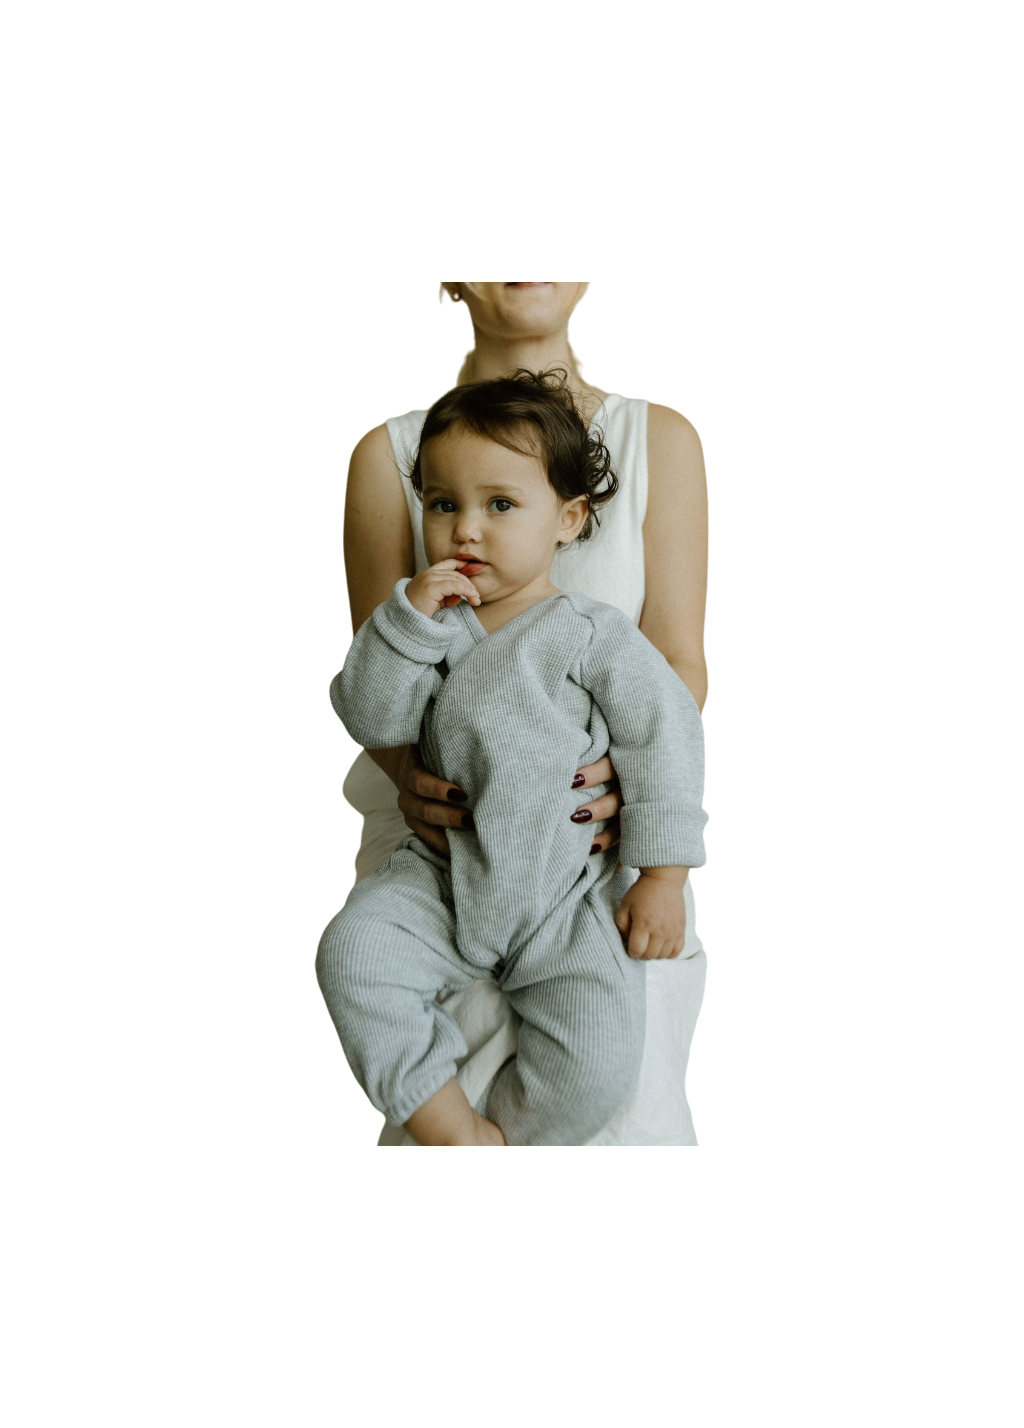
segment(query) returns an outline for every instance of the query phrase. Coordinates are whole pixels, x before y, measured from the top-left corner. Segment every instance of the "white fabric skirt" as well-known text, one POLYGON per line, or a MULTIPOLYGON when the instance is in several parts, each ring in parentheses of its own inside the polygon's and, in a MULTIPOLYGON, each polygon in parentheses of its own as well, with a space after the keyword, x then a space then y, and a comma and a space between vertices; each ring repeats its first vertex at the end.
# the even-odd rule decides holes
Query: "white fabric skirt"
MULTIPOLYGON (((645 962, 647 991, 645 1045, 639 1077, 633 1094, 589 1145, 651 1146, 658 1145, 696 1146, 697 1142, 685 1091, 685 1078, 691 1041, 703 998, 707 958, 696 932, 691 873, 683 887, 687 922, 684 950, 678 958, 645 962)), ((458 1063, 458 1080, 470 1103, 482 1109, 492 1079, 517 1046, 518 1018, 494 981, 482 979, 463 990, 440 994, 438 999, 460 1027, 469 1051, 458 1063)), ((363 749, 354 762, 342 787, 346 800, 364 817, 362 837, 356 860, 356 882, 376 870, 411 832, 398 808, 395 785, 363 749)), ((385 1123, 377 1144, 384 1146, 416 1145, 402 1127, 385 1123)), ((598 820, 595 831, 605 826, 598 820)))

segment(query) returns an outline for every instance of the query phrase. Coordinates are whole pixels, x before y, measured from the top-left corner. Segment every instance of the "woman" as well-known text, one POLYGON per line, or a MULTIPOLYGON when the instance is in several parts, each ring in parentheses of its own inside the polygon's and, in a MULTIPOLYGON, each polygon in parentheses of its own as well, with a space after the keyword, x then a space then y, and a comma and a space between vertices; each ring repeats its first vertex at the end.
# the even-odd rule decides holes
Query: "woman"
MULTIPOLYGON (((519 368, 567 367, 583 418, 602 430, 621 486, 591 540, 558 553, 550 573, 559 589, 580 591, 621 608, 665 657, 703 709, 707 686, 703 644, 707 554, 707 502, 702 450, 696 431, 682 415, 668 408, 605 392, 582 380, 568 337, 569 317, 588 286, 580 283, 442 283, 453 301, 466 303, 473 323, 474 345, 458 377, 460 383, 502 376, 519 368)), ((419 508, 408 479, 425 410, 391 419, 362 437, 352 456, 346 497, 344 554, 354 632, 391 592, 397 580, 426 568, 419 508)), ((683 888, 688 930, 679 959, 648 962, 645 1048, 640 1078, 632 1096, 590 1145, 696 1145, 685 1093, 685 1073, 690 1042, 703 996, 706 958, 696 932, 689 878, 683 888)), ((458 805, 459 790, 425 770, 415 747, 361 751, 345 780, 344 796, 365 818, 356 864, 357 880, 377 868, 412 830, 443 856, 448 856, 446 827, 461 826, 472 811, 458 805)), ((479 1103, 500 1066, 516 1049, 516 1018, 494 982, 484 980, 443 999, 470 1047, 458 1077, 471 1104, 479 1103)), ((594 790, 594 798, 573 816, 594 823, 593 855, 618 841, 621 797, 611 762, 607 757, 579 772, 573 786, 594 790)), ((415 1144, 401 1127, 384 1126, 379 1145, 415 1144)))

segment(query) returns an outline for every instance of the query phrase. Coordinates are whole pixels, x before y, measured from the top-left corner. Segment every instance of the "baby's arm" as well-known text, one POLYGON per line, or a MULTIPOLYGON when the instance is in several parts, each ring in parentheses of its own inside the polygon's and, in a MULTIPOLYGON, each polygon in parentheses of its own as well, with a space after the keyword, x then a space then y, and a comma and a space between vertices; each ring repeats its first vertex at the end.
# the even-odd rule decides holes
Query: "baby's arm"
POLYGON ((443 659, 453 637, 452 629, 414 608, 404 593, 412 577, 400 578, 388 599, 379 605, 357 631, 341 671, 335 676, 330 688, 331 704, 354 740, 366 748, 388 748, 417 743, 426 703, 443 682, 435 665, 443 659))
POLYGON ((639 868, 641 875, 627 891, 614 918, 630 957, 648 960, 677 957, 685 944, 686 918, 682 889, 689 869, 706 862, 702 835, 707 816, 702 809, 704 756, 702 722, 692 694, 655 646, 620 612, 609 608, 595 617, 594 639, 581 660, 581 680, 601 709, 610 733, 609 756, 619 780, 623 800, 619 854, 622 865, 639 868))
POLYGON ((706 859, 702 832, 708 818, 702 807, 704 772, 703 727, 695 699, 662 654, 621 611, 607 605, 592 615, 594 635, 580 662, 580 680, 602 710, 610 734, 609 757, 619 779, 623 802, 620 814, 621 836, 618 853, 623 866, 655 871, 663 878, 675 875, 681 888, 686 869, 703 865, 706 859))

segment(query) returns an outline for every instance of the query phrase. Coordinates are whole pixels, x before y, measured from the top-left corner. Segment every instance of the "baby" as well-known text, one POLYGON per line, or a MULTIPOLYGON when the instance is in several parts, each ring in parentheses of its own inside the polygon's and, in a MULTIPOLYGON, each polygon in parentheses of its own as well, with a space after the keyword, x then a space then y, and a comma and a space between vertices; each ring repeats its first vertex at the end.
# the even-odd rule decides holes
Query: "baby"
POLYGON ((334 708, 357 743, 372 749, 418 743, 425 767, 466 792, 473 827, 448 829, 450 862, 412 833, 374 874, 359 881, 320 939, 316 974, 350 1066, 374 1106, 423 1145, 582 1145, 604 1126, 630 1093, 638 1075, 644 1039, 645 967, 632 952, 674 954, 684 946, 686 869, 704 864, 703 735, 697 703, 667 661, 620 609, 585 595, 560 591, 549 580, 557 547, 590 537, 597 508, 618 489, 607 451, 581 420, 562 374, 518 371, 511 377, 456 387, 430 408, 411 479, 421 501, 426 570, 402 579, 359 629, 330 693, 334 708), (456 1079, 456 1060, 468 1051, 459 1028, 434 997, 487 977, 495 978, 520 1019, 517 1054, 500 1069, 485 1105, 471 1106, 456 1079), (608 754, 622 790, 621 842, 590 857, 594 826, 569 821, 574 808, 606 790, 572 790, 574 771, 608 754))

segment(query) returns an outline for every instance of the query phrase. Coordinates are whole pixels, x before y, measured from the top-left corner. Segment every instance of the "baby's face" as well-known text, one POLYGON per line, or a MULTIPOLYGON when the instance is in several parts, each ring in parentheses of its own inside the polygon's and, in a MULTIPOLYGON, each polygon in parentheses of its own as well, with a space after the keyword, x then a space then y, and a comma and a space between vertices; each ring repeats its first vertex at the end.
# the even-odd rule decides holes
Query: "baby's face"
POLYGON ((424 548, 429 565, 445 559, 471 556, 483 563, 482 569, 467 571, 485 601, 502 598, 547 575, 559 541, 571 542, 586 516, 586 498, 564 504, 549 483, 541 459, 518 453, 462 427, 453 427, 425 442, 421 455, 424 548))

